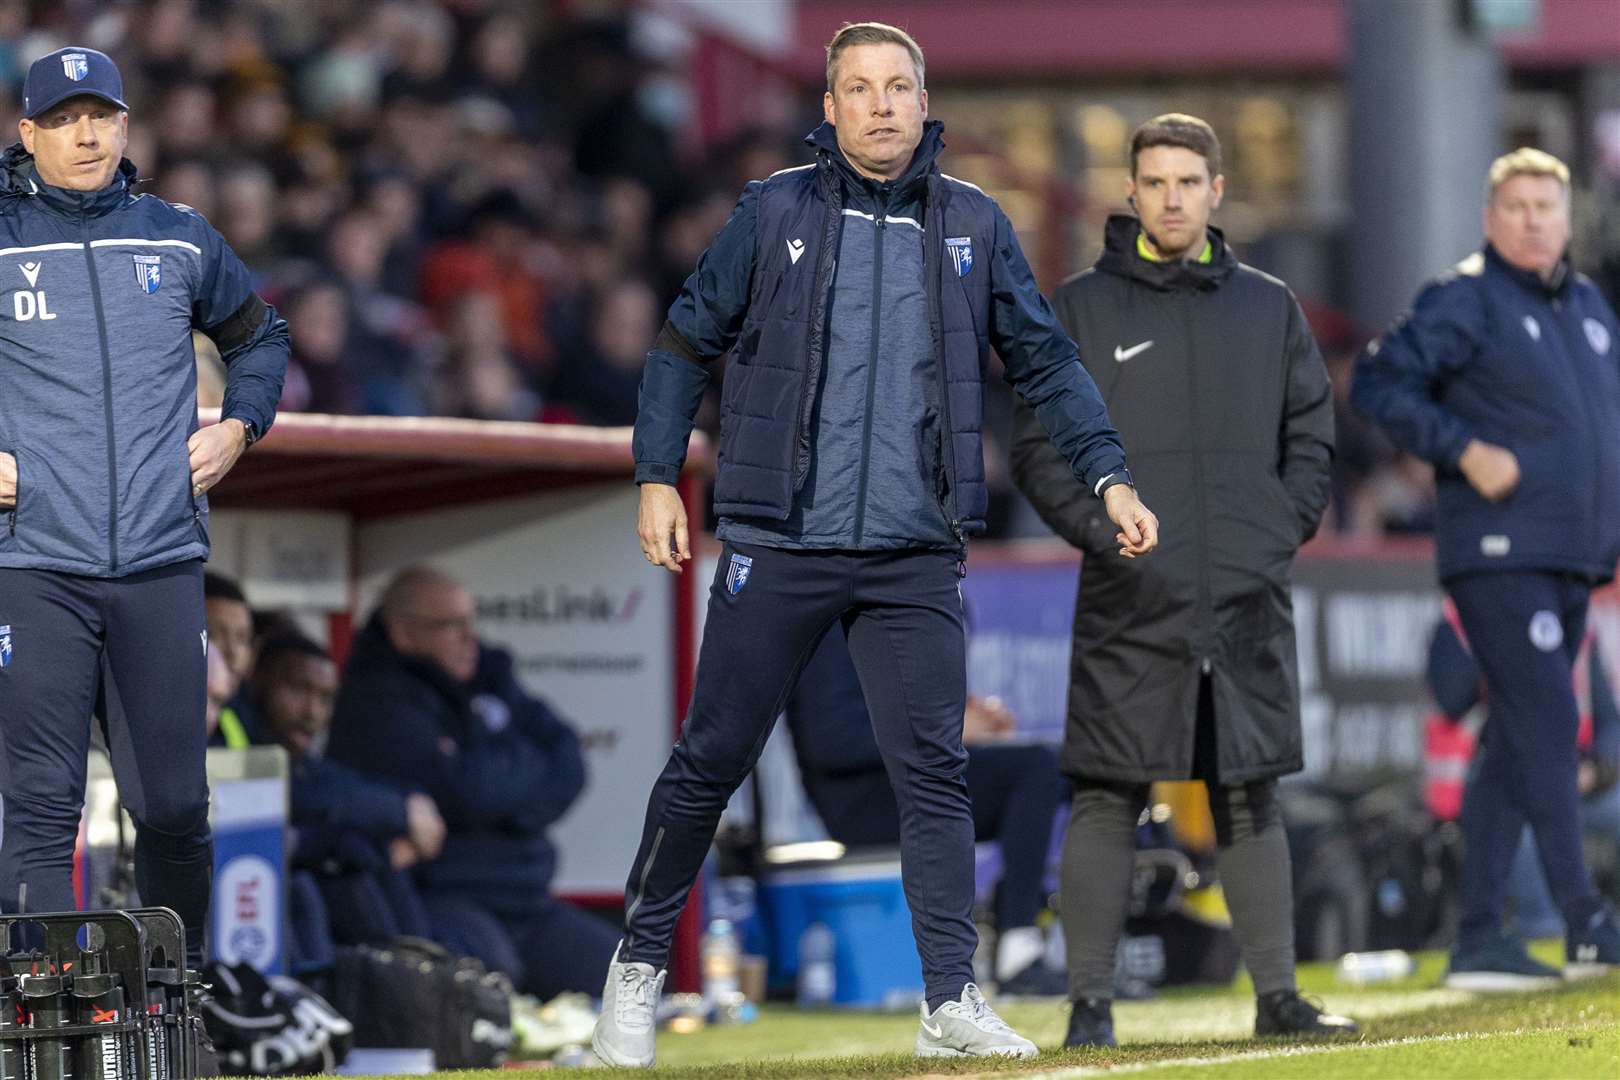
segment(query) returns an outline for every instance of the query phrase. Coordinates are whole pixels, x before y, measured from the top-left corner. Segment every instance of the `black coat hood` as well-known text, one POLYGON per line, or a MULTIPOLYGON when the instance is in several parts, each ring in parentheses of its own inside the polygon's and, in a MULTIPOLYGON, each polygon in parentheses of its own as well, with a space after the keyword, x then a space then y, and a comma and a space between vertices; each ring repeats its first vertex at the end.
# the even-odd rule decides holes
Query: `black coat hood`
POLYGON ((1157 262, 1142 258, 1137 251, 1137 238, 1141 228, 1139 219, 1131 215, 1116 214, 1109 217, 1105 228, 1104 249, 1096 265, 1098 270, 1123 277, 1159 291, 1192 290, 1206 291, 1219 288, 1241 265, 1225 241, 1223 233, 1217 227, 1207 226, 1206 233, 1213 252, 1208 263, 1185 259, 1157 262))

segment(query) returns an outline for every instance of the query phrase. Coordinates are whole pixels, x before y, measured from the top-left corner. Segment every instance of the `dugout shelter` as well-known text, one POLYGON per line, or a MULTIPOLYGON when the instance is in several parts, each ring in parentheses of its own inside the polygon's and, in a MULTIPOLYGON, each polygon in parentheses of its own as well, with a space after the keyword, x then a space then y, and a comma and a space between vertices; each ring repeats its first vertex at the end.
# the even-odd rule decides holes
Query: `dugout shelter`
MULTIPOLYGON (((211 495, 211 569, 237 578, 255 608, 288 610, 326 638, 340 662, 390 576, 410 564, 428 562, 457 576, 475 596, 479 637, 512 650, 520 679, 579 729, 591 777, 580 801, 551 831, 561 857, 554 890, 578 902, 612 909, 622 904, 626 869, 639 838, 647 793, 667 756, 691 691, 696 635, 693 613, 700 584, 694 565, 678 576, 649 565, 634 534, 638 503, 629 429, 450 419, 284 414, 211 495)), ((701 522, 702 478, 711 464, 708 443, 696 434, 680 486, 692 522, 701 522)), ((696 910, 692 904, 678 934, 672 974, 680 986, 696 979, 696 910)))

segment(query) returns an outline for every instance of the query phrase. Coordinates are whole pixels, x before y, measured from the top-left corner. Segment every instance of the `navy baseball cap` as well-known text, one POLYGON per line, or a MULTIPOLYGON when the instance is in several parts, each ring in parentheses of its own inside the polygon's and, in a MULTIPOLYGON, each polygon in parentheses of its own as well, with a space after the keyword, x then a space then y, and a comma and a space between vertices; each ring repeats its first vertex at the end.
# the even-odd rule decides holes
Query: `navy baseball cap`
POLYGON ((123 91, 122 79, 115 63, 105 53, 79 46, 68 46, 35 60, 29 70, 24 84, 23 115, 28 118, 34 118, 65 100, 80 95, 91 95, 105 100, 126 112, 128 107, 122 99, 123 91))

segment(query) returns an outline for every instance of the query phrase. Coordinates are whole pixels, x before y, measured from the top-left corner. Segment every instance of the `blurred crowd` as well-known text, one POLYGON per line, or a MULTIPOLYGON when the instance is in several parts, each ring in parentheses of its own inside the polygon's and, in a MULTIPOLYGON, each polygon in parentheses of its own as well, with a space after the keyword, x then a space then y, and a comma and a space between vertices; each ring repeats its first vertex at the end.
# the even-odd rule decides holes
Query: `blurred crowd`
MULTIPOLYGON (((22 77, 31 58, 70 42, 101 48, 119 61, 134 112, 129 151, 151 193, 201 210, 256 273, 260 291, 289 319, 294 352, 281 408, 317 412, 444 416, 615 425, 633 423, 641 364, 668 304, 729 212, 744 182, 808 159, 798 131, 777 124, 701 150, 691 143, 691 88, 634 3, 531 0, 163 0, 104 4, 86 0, 0 0, 0 123, 15 131, 22 77)), ((1331 310, 1311 311, 1341 401, 1335 500, 1324 530, 1360 534, 1428 532, 1433 519, 1433 484, 1426 467, 1396 454, 1347 407, 1349 361, 1364 339, 1331 310)), ((1003 449, 1011 401, 994 389, 987 403, 993 536, 1045 532, 1006 479, 1003 449)), ((200 338, 202 400, 218 402, 224 374, 200 338)), ((713 393, 697 424, 713 433, 719 416, 713 393)), ((799 127, 819 119, 810 86, 799 127)))
POLYGON ((709 171, 679 152, 680 86, 639 45, 634 21, 561 16, 565 4, 500 0, 322 0, 318 2, 170 0, 125 4, 0 2, 0 117, 16 118, 21 78, 31 58, 70 41, 103 48, 120 63, 133 111, 129 152, 152 194, 194 207, 219 229, 258 277, 259 290, 289 318, 295 350, 282 407, 290 410, 618 424, 634 422, 640 365, 671 297, 733 205, 742 173, 791 163, 756 139, 717 149, 709 171))

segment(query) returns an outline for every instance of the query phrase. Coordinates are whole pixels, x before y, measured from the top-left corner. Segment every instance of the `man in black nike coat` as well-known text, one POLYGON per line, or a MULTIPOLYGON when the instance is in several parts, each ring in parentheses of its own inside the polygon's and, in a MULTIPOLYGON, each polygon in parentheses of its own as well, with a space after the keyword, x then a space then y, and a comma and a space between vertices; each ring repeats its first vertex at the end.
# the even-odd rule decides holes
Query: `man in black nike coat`
POLYGON ((1240 263, 1208 220, 1224 189, 1215 134, 1201 119, 1171 113, 1144 124, 1133 136, 1130 196, 1138 216, 1113 216, 1097 266, 1060 285, 1052 301, 1127 445, 1138 485, 1164 516, 1163 542, 1151 559, 1127 561, 1112 554, 1114 528, 1081 493, 1026 408, 1016 416, 1011 453, 1014 479, 1051 528, 1086 554, 1074 624, 1071 693, 1062 765, 1077 787, 1065 848, 1062 900, 1074 1010, 1068 1044, 1110 1044, 1113 959, 1129 890, 1136 822, 1153 780, 1206 780, 1217 834, 1217 863, 1238 938, 1260 997, 1258 1034, 1317 1034, 1354 1028, 1300 1000, 1295 987, 1289 857, 1275 798, 1276 778, 1302 768, 1299 692, 1289 579, 1296 549, 1315 532, 1328 500, 1334 410, 1328 375, 1297 301, 1282 282, 1240 263))

